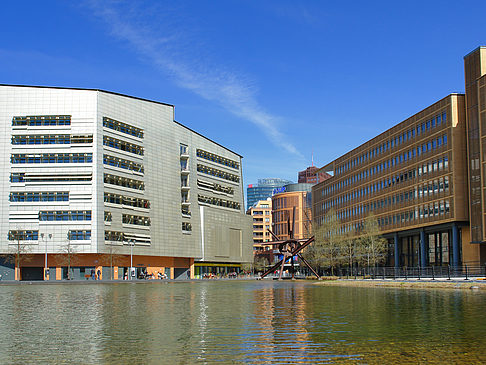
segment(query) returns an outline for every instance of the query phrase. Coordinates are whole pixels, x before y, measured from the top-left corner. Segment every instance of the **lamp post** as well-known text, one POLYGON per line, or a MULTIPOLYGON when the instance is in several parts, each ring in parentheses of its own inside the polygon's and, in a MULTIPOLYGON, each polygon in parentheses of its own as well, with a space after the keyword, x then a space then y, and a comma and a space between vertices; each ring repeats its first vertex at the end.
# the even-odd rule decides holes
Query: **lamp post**
POLYGON ((132 239, 131 238, 128 242, 130 246, 130 261, 129 280, 132 280, 133 261, 133 250, 134 240, 132 239))
MULTIPOLYGON (((44 279, 46 279, 48 274, 48 270, 47 249, 47 238, 51 239, 52 238, 52 234, 48 234, 48 237, 45 238, 45 262, 44 275, 44 279)), ((41 233, 41 236, 43 240, 44 238, 44 233, 41 233)))

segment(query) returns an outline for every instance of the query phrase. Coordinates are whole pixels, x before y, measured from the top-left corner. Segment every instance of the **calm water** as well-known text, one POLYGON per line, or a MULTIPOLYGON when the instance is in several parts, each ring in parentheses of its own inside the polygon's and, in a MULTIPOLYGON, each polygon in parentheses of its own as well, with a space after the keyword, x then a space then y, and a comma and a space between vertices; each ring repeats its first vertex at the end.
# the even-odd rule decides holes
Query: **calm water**
POLYGON ((244 364, 341 363, 448 363, 486 363, 486 295, 479 292, 466 291, 328 287, 305 282, 243 281, 214 282, 93 284, 0 286, 0 363, 129 363, 186 364, 199 363, 244 364))

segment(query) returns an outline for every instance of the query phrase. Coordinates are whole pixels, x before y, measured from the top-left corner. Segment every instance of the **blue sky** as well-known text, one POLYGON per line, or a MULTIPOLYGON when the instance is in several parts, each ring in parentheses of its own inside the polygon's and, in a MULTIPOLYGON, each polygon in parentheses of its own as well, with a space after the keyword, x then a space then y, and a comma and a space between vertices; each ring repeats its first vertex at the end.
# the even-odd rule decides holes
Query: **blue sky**
POLYGON ((266 177, 279 177, 297 181, 297 172, 310 165, 313 152, 315 165, 322 166, 450 93, 464 91, 463 56, 480 45, 486 45, 486 1, 310 1, 267 0, 263 1, 96 1, 33 1, 3 2, 0 9, 0 83, 93 88, 98 88, 173 104, 176 108, 176 120, 244 156, 243 164, 245 185, 266 177))

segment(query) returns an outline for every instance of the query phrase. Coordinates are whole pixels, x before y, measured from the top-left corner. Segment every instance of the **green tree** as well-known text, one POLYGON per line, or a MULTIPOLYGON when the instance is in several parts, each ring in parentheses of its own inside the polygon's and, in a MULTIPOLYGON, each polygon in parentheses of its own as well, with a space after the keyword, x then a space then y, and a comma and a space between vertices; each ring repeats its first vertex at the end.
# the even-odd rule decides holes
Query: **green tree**
POLYGON ((377 265, 385 260, 386 256, 388 241, 380 235, 380 230, 377 218, 371 213, 365 220, 363 229, 360 240, 360 244, 362 245, 363 253, 361 261, 366 263, 368 267, 377 265))

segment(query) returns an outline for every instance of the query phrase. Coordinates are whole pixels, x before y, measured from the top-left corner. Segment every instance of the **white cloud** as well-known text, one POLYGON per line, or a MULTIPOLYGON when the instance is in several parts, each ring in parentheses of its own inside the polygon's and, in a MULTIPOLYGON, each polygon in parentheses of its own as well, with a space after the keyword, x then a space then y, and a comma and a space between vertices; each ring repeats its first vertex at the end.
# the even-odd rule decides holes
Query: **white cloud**
MULTIPOLYGON (((281 131, 276 126, 280 119, 265 110, 256 100, 255 91, 251 84, 239 75, 225 70, 220 66, 212 64, 208 67, 203 66, 210 61, 199 59, 195 62, 188 61, 178 53, 178 37, 169 35, 165 37, 161 37, 156 29, 136 20, 136 16, 130 15, 137 13, 137 17, 141 17, 141 8, 127 7, 127 3, 114 2, 108 3, 104 1, 91 0, 86 3, 96 16, 104 21, 110 28, 111 34, 121 40, 126 42, 140 55, 146 58, 161 71, 168 74, 179 87, 187 89, 207 100, 215 102, 233 114, 256 125, 274 145, 302 159, 302 155, 281 131)), ((147 9, 146 18, 157 19, 157 15, 152 8, 149 14, 147 9)))

